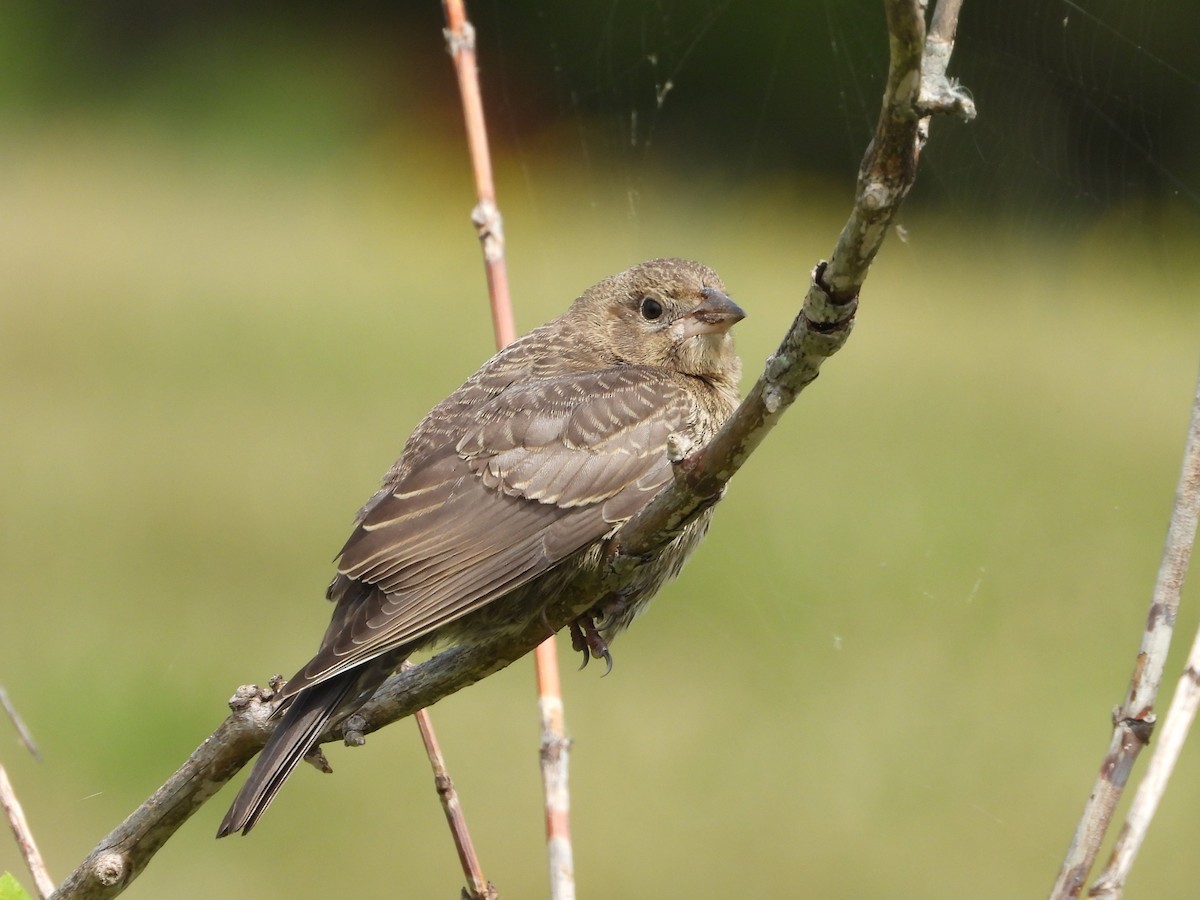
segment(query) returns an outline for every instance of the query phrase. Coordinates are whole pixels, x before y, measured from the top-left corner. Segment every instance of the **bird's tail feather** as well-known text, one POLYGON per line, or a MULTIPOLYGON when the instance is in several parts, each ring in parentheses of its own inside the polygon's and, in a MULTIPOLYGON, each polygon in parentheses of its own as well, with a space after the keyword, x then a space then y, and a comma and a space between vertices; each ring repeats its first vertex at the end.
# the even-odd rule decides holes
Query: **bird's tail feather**
POLYGON ((223 837, 237 831, 247 834, 271 802, 285 781, 315 743, 332 718, 356 699, 361 690, 359 673, 350 671, 308 688, 294 697, 258 758, 252 771, 223 820, 216 837, 223 837))

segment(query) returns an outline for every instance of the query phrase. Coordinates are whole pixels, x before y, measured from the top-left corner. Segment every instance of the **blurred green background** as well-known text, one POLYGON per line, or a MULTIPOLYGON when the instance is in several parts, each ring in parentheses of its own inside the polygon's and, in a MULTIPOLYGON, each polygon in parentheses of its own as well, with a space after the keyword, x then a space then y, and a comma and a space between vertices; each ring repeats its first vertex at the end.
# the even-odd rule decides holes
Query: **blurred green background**
MULTIPOLYGON (((1197 106, 1190 4, 1012 4, 993 10, 968 0, 955 68, 975 93, 982 119, 971 126, 938 121, 916 190, 869 279, 854 337, 734 482, 704 548, 619 645, 610 678, 564 660, 580 897, 1015 897, 1046 893, 1107 745, 1109 712, 1126 688, 1162 543, 1200 354, 1197 106)), ((492 352, 479 252, 468 217, 474 198, 437 4, 259 7, 220 3, 15 3, 0 12, 0 545, 4 581, 0 676, 46 756, 39 766, 6 737, 1 751, 56 877, 64 875, 216 727, 237 684, 293 671, 315 647, 329 612, 321 597, 349 523, 421 415, 492 352)), ((877 3, 534 4, 475 5, 519 330, 540 324, 596 279, 653 255, 691 255, 716 267, 749 315, 736 334, 751 379, 794 316, 812 265, 833 248, 875 113, 885 41, 877 3)), ((199 810, 128 891, 127 897, 456 897, 461 878, 413 726, 402 722, 354 752, 332 747, 333 777, 299 771, 250 839, 212 840, 232 789, 199 810)), ((488 875, 508 898, 546 895, 532 665, 524 662, 438 705, 435 718, 488 875)), ((1178 850, 1195 832, 1200 759, 1189 748, 1130 883, 1129 897, 1191 897, 1200 862, 1178 850)), ((1195 589, 1186 596, 1168 680, 1172 684, 1198 620, 1195 589)), ((12 843, 0 840, 0 866, 29 881, 12 843)))

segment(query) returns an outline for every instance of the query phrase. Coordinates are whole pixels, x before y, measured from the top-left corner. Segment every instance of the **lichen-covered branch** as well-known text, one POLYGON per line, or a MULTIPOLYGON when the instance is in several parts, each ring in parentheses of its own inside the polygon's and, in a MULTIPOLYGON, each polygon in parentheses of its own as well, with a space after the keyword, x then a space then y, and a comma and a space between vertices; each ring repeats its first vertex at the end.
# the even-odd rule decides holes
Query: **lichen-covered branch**
MULTIPOLYGON (((926 138, 929 114, 946 112, 968 117, 974 112, 968 97, 945 78, 958 4, 953 0, 933 16, 939 29, 926 41, 923 3, 913 0, 885 0, 890 46, 889 76, 878 126, 861 168, 853 210, 829 260, 815 265, 800 312, 744 402, 709 444, 676 462, 677 479, 615 534, 610 544, 607 569, 576 595, 562 598, 548 608, 544 620, 530 623, 522 632, 485 643, 450 648, 422 664, 392 676, 359 713, 362 733, 368 733, 411 714, 507 666, 599 602, 629 567, 640 566, 648 553, 670 541, 699 511, 718 500, 729 482, 803 388, 815 379, 823 362, 844 345, 852 328, 861 286, 901 203, 914 182, 920 152, 926 138)), ((114 897, 131 881, 173 831, 261 748, 274 723, 268 720, 270 694, 243 687, 233 701, 234 712, 168 782, 100 844, 54 895, 56 899, 114 897)), ((331 732, 323 740, 340 738, 331 732)))

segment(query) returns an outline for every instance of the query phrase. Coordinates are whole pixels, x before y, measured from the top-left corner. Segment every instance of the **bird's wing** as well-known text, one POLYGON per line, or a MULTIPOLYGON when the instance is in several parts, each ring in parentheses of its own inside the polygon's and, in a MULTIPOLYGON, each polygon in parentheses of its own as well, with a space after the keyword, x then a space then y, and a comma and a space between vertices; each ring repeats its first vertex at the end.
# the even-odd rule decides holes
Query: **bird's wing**
POLYGON ((672 477, 664 449, 670 433, 686 429, 694 414, 693 402, 678 383, 650 368, 617 367, 595 372, 567 375, 511 385, 479 407, 451 416, 440 441, 423 439, 421 457, 402 467, 398 481, 368 508, 340 555, 339 578, 376 588, 354 590, 354 609, 341 607, 320 651, 299 676, 296 690, 421 638, 531 580, 608 533, 647 503, 672 477))

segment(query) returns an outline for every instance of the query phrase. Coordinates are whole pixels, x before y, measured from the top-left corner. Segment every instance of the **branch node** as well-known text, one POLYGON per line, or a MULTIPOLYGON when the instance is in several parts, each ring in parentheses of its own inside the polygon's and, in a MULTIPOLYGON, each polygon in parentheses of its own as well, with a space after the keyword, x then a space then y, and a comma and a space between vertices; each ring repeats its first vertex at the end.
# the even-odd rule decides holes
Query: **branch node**
POLYGON ((1200 686, 1200 672, 1190 664, 1185 670, 1184 674, 1182 677, 1187 679, 1197 686, 1200 686))
POLYGON ((569 753, 574 741, 563 736, 547 734, 543 738, 539 752, 541 760, 548 763, 557 763, 564 753, 569 753))
POLYGON ((893 205, 892 193, 887 186, 879 182, 871 182, 864 186, 861 197, 861 206, 869 212, 875 212, 893 205))
POLYGON ((364 716, 356 713, 347 718, 343 727, 343 738, 346 746, 355 747, 362 746, 366 744, 365 732, 369 726, 364 716))
POLYGON ((764 380, 773 386, 793 367, 794 362, 790 354, 786 353, 781 350, 769 357, 766 362, 764 369, 764 380))
POLYGON ((951 79, 939 73, 923 76, 920 94, 917 104, 919 113, 923 116, 936 115, 950 115, 967 122, 972 121, 977 115, 975 104, 968 90, 960 85, 955 79, 951 79))
POLYGON ((769 414, 774 415, 791 404, 794 399, 794 392, 788 390, 779 384, 769 384, 763 392, 763 404, 769 414))
POLYGON ((446 41, 448 53, 453 57, 457 57, 462 52, 474 52, 476 46, 475 37, 475 29, 469 21, 463 21, 460 34, 449 28, 442 29, 446 41))
POLYGON ((668 460, 672 463, 675 468, 676 477, 680 477, 679 465, 697 449, 695 442, 683 433, 673 433, 668 436, 666 450, 668 460))
POLYGON ((251 708, 261 704, 270 704, 279 688, 284 682, 280 675, 274 675, 268 682, 269 687, 261 688, 256 684, 240 685, 228 701, 229 708, 236 713, 245 713, 251 717, 255 717, 259 714, 251 708))
POLYGON ((946 114, 955 116, 965 121, 970 121, 976 117, 976 107, 970 94, 957 80, 946 77, 946 73, 954 46, 953 28, 946 34, 942 34, 941 28, 935 25, 925 43, 921 71, 920 91, 916 105, 920 115, 946 114))
POLYGON ((829 263, 822 261, 812 270, 810 288, 800 314, 811 330, 819 334, 829 336, 839 336, 843 342, 853 325, 857 309, 858 297, 858 288, 843 292, 846 296, 838 296, 826 282, 825 275, 829 263))
POLYGON ((124 881, 129 870, 128 864, 125 855, 117 851, 111 850, 98 855, 93 862, 93 871, 98 882, 107 887, 119 885, 124 881))
POLYGON ((1151 737, 1156 726, 1157 718, 1153 713, 1140 718, 1130 717, 1122 719, 1116 723, 1127 731, 1144 746, 1149 745, 1151 737))
POLYGON ((479 239, 482 243, 485 259, 489 263, 497 262, 503 258, 504 237, 502 215, 494 202, 488 199, 483 199, 472 209, 471 220, 477 230, 479 239))
POLYGON ((832 319, 835 315, 833 309, 837 304, 834 298, 834 289, 827 280, 827 274, 830 263, 826 260, 820 260, 810 272, 810 286, 805 301, 805 307, 809 308, 810 318, 814 318, 813 313, 818 310, 828 310, 828 318, 832 319))

